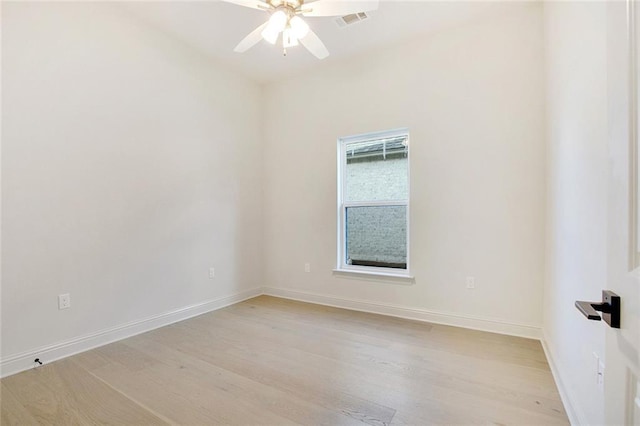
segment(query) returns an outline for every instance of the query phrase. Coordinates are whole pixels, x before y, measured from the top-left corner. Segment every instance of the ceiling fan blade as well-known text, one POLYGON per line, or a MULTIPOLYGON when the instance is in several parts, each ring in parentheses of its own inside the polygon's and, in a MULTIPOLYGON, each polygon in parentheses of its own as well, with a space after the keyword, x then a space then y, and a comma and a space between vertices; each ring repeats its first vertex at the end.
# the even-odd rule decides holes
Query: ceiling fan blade
POLYGON ((258 43, 262 38, 261 34, 264 28, 268 25, 268 21, 258 27, 244 38, 234 49, 235 52, 242 53, 246 51, 258 43))
POLYGON ((319 38, 313 31, 309 29, 308 34, 303 38, 299 40, 311 53, 319 59, 323 59, 329 56, 329 52, 323 43, 319 38))
POLYGON ((223 1, 234 4, 260 10, 267 10, 271 8, 269 4, 264 1, 260 0, 223 0, 223 1))
POLYGON ((318 1, 305 2, 302 7, 302 14, 307 17, 334 16, 342 16, 362 12, 366 12, 378 9, 378 0, 348 0, 344 1, 340 0, 316 0, 318 1))

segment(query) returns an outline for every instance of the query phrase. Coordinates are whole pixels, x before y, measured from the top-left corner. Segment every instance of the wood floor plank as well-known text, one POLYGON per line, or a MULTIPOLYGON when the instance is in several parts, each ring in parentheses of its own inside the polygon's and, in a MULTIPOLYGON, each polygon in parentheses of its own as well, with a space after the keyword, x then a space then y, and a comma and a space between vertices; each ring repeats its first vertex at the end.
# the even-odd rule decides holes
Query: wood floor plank
POLYGON ((175 327, 173 337, 166 333, 154 333, 149 337, 165 344, 181 338, 181 343, 176 346, 180 351, 191 354, 235 373, 288 393, 294 393, 305 399, 327 408, 337 410, 345 415, 355 418, 370 424, 388 424, 395 412, 394 408, 387 407, 351 394, 342 389, 333 387, 327 371, 316 370, 312 376, 292 374, 285 358, 266 361, 266 349, 261 347, 233 340, 232 333, 223 337, 220 333, 213 338, 195 330, 175 327))
MULTIPOLYGON (((354 369, 361 366, 414 376, 421 374, 421 370, 452 370, 452 375, 463 381, 484 383, 488 377, 492 377, 492 386, 512 386, 517 383, 519 390, 542 399, 550 398, 556 400, 558 396, 548 371, 544 371, 505 364, 496 360, 478 359, 472 356, 457 356, 452 362, 450 353, 439 353, 435 350, 401 344, 383 345, 376 342, 370 345, 365 341, 352 334, 347 334, 338 330, 328 330, 311 326, 306 326, 308 336, 299 332, 300 326, 291 320, 287 326, 286 320, 281 319, 277 322, 279 334, 270 336, 269 340, 285 346, 301 347, 303 350, 329 357, 339 357, 342 361, 352 362, 354 369), (352 357, 342 357, 343 351, 352 350, 352 357), (335 351, 336 346, 341 350, 335 351), (504 374, 509 372, 517 374, 504 374)), ((273 322, 265 323, 260 321, 260 313, 253 316, 244 314, 243 318, 237 318, 232 322, 238 338, 243 330, 258 336, 266 335, 273 322), (247 323, 253 319, 255 324, 247 323)), ((193 323, 192 327, 210 327, 211 325, 193 323)))
POLYGON ((137 338, 128 340, 127 344, 148 354, 152 354, 167 363, 177 366, 181 366, 188 370, 190 374, 195 374, 207 380, 211 385, 221 389, 238 398, 242 398, 264 410, 268 410, 301 424, 328 425, 354 425, 362 423, 333 410, 322 407, 310 401, 300 398, 296 393, 286 392, 225 369, 172 347, 157 342, 144 336, 140 336, 137 338))
MULTIPOLYGON (((527 339, 433 324, 423 323, 392 318, 396 321, 406 321, 409 326, 417 330, 424 324, 423 331, 404 332, 388 331, 375 325, 364 329, 360 323, 363 318, 371 322, 373 318, 382 316, 367 313, 347 311, 351 316, 350 320, 342 320, 339 315, 320 315, 313 310, 305 315, 303 302, 290 301, 289 309, 276 309, 272 308, 283 302, 272 302, 268 296, 259 300, 253 299, 251 309, 262 309, 261 314, 268 318, 272 314, 278 316, 301 312, 292 316, 295 320, 306 325, 311 324, 319 324, 324 327, 361 333, 369 331, 390 341, 410 344, 414 343, 424 347, 443 348, 452 353, 468 353, 473 352, 476 358, 495 359, 499 358, 502 362, 520 365, 525 365, 544 370, 548 370, 548 365, 539 343, 531 339, 527 339)), ((248 313, 247 305, 241 304, 231 308, 235 310, 243 310, 248 313)))
MULTIPOLYGON (((2 383, 15 395, 18 400, 40 424, 122 424, 157 425, 166 423, 161 419, 126 398, 89 374, 68 358, 48 365, 3 379, 2 383)), ((6 409, 3 404, 2 410, 6 409)))
MULTIPOLYGON (((112 357, 114 362, 93 370, 92 374, 109 383, 145 406, 177 423, 200 424, 265 424, 292 425, 296 423, 268 411, 260 410, 243 399, 234 397, 225 389, 216 387, 214 382, 199 374, 193 374, 182 364, 172 365, 161 361, 154 356, 150 356, 131 347, 122 348, 122 352, 127 354, 125 358, 119 355, 106 354, 107 357, 112 357), (147 367, 139 368, 143 359, 154 359, 147 367)), ((118 347, 127 346, 122 342, 117 342, 118 347)))
POLYGON ((0 381, 4 395, 0 395, 2 424, 143 424, 332 425, 531 424, 540 425, 569 424, 539 341, 462 329, 263 296, 90 351, 0 381))
POLYGON ((35 417, 33 417, 29 411, 23 406, 13 394, 6 384, 2 382, 0 390, 0 407, 3 407, 0 411, 0 424, 5 425, 37 425, 38 423, 35 417))
MULTIPOLYGON (((315 378, 314 371, 326 371, 324 380, 330 382, 330 388, 348 389, 351 394, 358 395, 366 400, 382 405, 396 407, 404 401, 415 401, 415 395, 420 395, 421 400, 432 400, 441 405, 449 405, 449 415, 460 410, 460 406, 474 408, 473 415, 468 418, 467 422, 478 416, 479 410, 500 411, 499 416, 505 416, 505 420, 520 419, 531 407, 541 414, 529 413, 529 418, 539 423, 552 424, 552 419, 562 406, 542 399, 494 388, 490 386, 472 386, 468 381, 454 380, 446 374, 436 373, 421 377, 414 374, 400 375, 395 372, 385 374, 379 370, 373 371, 353 365, 345 365, 341 361, 313 354, 290 347, 281 350, 281 346, 277 344, 269 346, 268 342, 263 342, 259 345, 263 350, 260 360, 266 366, 286 365, 286 372, 307 383, 312 383, 315 378), (544 409, 538 405, 547 402, 544 409)), ((233 352, 235 357, 244 357, 243 352, 233 352)))

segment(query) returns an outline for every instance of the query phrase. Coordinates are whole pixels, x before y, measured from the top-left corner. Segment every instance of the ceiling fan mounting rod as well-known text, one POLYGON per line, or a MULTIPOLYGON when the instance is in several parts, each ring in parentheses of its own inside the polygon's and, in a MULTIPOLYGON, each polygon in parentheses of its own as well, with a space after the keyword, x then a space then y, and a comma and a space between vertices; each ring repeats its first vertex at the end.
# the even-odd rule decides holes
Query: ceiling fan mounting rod
POLYGON ((266 4, 268 4, 271 10, 276 10, 280 8, 281 10, 285 10, 291 13, 291 16, 298 14, 311 12, 314 9, 308 9, 302 10, 302 6, 304 5, 304 0, 266 0, 266 4))
POLYGON ((289 19, 297 14, 297 10, 290 5, 286 3, 284 3, 274 7, 274 8, 271 13, 274 13, 278 11, 282 11, 286 14, 288 19, 289 19))

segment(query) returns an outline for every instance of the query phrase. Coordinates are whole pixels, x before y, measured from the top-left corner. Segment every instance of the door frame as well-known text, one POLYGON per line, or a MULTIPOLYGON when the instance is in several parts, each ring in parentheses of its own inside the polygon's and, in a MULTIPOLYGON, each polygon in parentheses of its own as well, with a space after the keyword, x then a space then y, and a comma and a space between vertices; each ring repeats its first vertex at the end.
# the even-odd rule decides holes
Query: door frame
POLYGON ((638 79, 638 58, 640 57, 638 37, 638 15, 640 11, 633 0, 626 0, 627 12, 628 63, 629 107, 629 210, 629 272, 640 267, 640 209, 638 205, 640 200, 639 192, 640 187, 638 167, 640 162, 638 144, 638 90, 640 90, 640 83, 638 79))

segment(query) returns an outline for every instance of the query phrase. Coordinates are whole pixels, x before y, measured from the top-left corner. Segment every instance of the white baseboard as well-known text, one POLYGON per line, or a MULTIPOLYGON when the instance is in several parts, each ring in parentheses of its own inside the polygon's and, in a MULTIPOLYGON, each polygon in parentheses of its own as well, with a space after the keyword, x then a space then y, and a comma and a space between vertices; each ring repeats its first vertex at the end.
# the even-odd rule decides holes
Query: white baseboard
POLYGON ((565 382, 563 379, 554 356, 554 352, 543 331, 541 341, 544 352, 549 364, 552 374, 560 395, 563 404, 571 425, 577 426, 589 424, 585 416, 577 407, 571 394, 570 388, 566 386, 565 382))
MULTIPOLYGON (((228 306, 263 294, 272 296, 330 306, 409 319, 528 338, 541 340, 541 328, 535 326, 511 323, 495 320, 426 310, 330 296, 292 290, 268 287, 261 287, 207 301, 90 334, 0 359, 0 377, 6 377, 34 367, 34 359, 38 358, 44 363, 48 363, 139 334, 228 306)), ((554 376, 560 387, 559 377, 554 371, 554 376)), ((546 349, 547 357, 552 365, 550 354, 546 349)), ((570 402, 563 397, 566 406, 570 402)))
POLYGON ((262 294, 261 288, 255 288, 235 294, 214 299, 142 319, 62 342, 21 353, 0 360, 0 377, 6 377, 34 367, 34 359, 38 358, 45 364, 101 346, 199 315, 225 307, 262 294))
POLYGON ((446 313, 379 303, 374 302, 343 298, 293 290, 269 287, 263 287, 263 294, 278 297, 324 305, 403 318, 471 329, 540 340, 541 336, 541 328, 537 326, 504 322, 499 320, 480 318, 456 314, 446 313))

